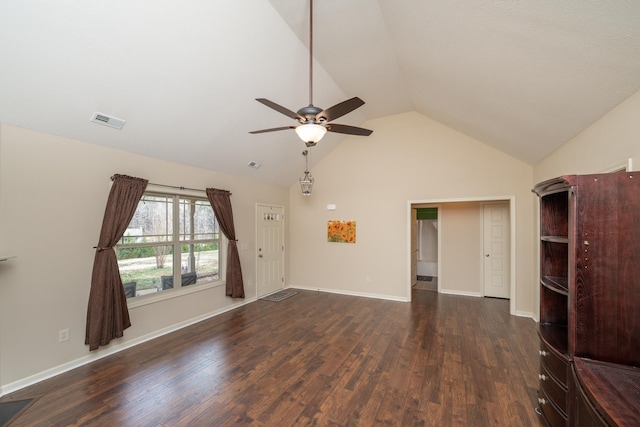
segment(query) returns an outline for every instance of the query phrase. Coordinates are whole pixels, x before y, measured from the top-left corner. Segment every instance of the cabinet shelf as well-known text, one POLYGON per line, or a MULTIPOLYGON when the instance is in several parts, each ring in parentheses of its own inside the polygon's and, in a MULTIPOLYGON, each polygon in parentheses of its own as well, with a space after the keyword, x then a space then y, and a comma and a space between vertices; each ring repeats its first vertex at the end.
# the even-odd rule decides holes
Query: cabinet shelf
POLYGON ((540 237, 541 241, 557 243, 569 243, 569 241, 568 237, 558 236, 542 236, 540 237))
POLYGON ((556 350, 560 354, 566 358, 568 358, 568 334, 566 325, 546 324, 539 324, 539 328, 538 330, 540 338, 550 347, 556 350))
POLYGON ((542 276, 541 280, 541 284, 552 291, 557 292, 564 295, 568 295, 568 281, 567 277, 542 276))

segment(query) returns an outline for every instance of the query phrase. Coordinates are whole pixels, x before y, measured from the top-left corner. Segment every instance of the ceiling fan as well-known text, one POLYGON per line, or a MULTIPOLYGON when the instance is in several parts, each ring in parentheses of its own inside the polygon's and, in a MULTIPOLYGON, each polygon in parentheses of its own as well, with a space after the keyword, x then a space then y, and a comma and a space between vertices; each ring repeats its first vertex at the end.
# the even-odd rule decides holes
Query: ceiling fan
POLYGON ((317 142, 321 140, 327 131, 332 132, 352 135, 367 136, 374 131, 353 126, 334 123, 330 122, 351 112, 363 105, 364 101, 357 97, 352 98, 337 104, 324 110, 313 105, 313 0, 310 0, 310 27, 309 68, 309 105, 294 112, 278 104, 265 98, 256 98, 257 101, 299 122, 296 126, 286 126, 259 130, 248 133, 255 134, 291 129, 295 129, 296 133, 305 143, 307 147, 315 146, 317 142))

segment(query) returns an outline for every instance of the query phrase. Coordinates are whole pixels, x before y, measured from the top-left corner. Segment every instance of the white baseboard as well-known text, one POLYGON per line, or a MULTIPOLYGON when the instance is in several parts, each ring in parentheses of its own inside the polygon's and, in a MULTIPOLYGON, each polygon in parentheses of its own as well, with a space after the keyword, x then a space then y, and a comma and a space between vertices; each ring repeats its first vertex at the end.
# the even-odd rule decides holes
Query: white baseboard
POLYGON ((224 313, 250 303, 256 301, 254 297, 233 305, 178 323, 125 342, 121 344, 114 344, 99 350, 90 353, 85 356, 40 372, 19 380, 0 387, 0 397, 6 394, 11 393, 42 381, 103 358, 151 340, 210 318, 224 313))
POLYGON ((535 314, 536 313, 521 311, 516 311, 515 315, 521 317, 526 317, 530 318, 536 322, 537 323, 539 323, 539 320, 535 314))
POLYGON ((463 296, 478 297, 482 297, 482 294, 478 292, 470 292, 454 290, 439 288, 439 292, 443 294, 456 295, 463 296))
MULTIPOLYGON (((440 289, 439 293, 454 295, 468 296, 475 297, 483 297, 482 293, 472 292, 463 292, 454 290, 440 289)), ((537 322, 538 320, 534 313, 522 311, 516 311, 514 315, 520 317, 525 317, 530 318, 537 322)))
POLYGON ((351 291, 340 290, 325 288, 319 288, 303 286, 295 285, 291 285, 286 288, 297 289, 315 291, 321 292, 338 294, 343 295, 363 297, 369 298, 380 299, 403 302, 408 302, 410 301, 406 298, 381 294, 367 293, 351 291))

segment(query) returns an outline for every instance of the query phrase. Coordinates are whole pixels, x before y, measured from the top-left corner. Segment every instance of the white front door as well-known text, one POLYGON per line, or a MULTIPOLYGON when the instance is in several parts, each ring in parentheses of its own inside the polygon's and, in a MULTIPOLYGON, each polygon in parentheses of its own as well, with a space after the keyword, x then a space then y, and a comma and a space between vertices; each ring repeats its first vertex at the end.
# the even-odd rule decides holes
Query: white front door
POLYGON ((509 213, 510 211, 508 202, 498 204, 487 204, 483 205, 483 245, 484 251, 483 255, 484 283, 484 296, 489 297, 506 298, 510 298, 510 222, 509 213))
POLYGON ((259 298, 284 288, 284 207, 280 206, 257 204, 257 211, 257 297, 259 298))

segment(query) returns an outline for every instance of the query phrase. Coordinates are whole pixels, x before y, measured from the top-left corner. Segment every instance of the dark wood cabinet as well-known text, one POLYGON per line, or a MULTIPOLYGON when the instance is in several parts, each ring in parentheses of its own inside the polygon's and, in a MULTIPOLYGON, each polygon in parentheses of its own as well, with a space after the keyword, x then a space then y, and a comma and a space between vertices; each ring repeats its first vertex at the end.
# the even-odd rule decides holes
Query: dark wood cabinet
POLYGON ((582 427, 607 427, 609 424, 601 417, 589 398, 585 393, 583 388, 580 383, 576 374, 574 373, 573 379, 575 382, 575 396, 574 425, 582 427))
POLYGON ((575 426, 640 426, 640 368, 626 365, 621 365, 578 357, 575 357, 573 365, 573 380, 575 384, 575 426))
MULTIPOLYGON (((640 174, 622 173, 587 175, 567 175, 540 183, 532 190, 540 197, 540 314, 539 335, 541 340, 539 401, 541 410, 547 422, 552 426, 615 425, 640 425, 640 414, 637 408, 631 410, 631 418, 626 414, 623 423, 606 411, 615 410, 615 406, 602 406, 597 400, 604 399, 621 400, 620 396, 609 397, 613 390, 600 385, 596 392, 591 389, 593 378, 590 374, 595 365, 582 363, 579 370, 574 365, 575 360, 596 361, 600 364, 629 367, 633 373, 640 368, 640 174)), ((614 393, 630 394, 637 393, 640 385, 631 386, 628 381, 614 393)))

